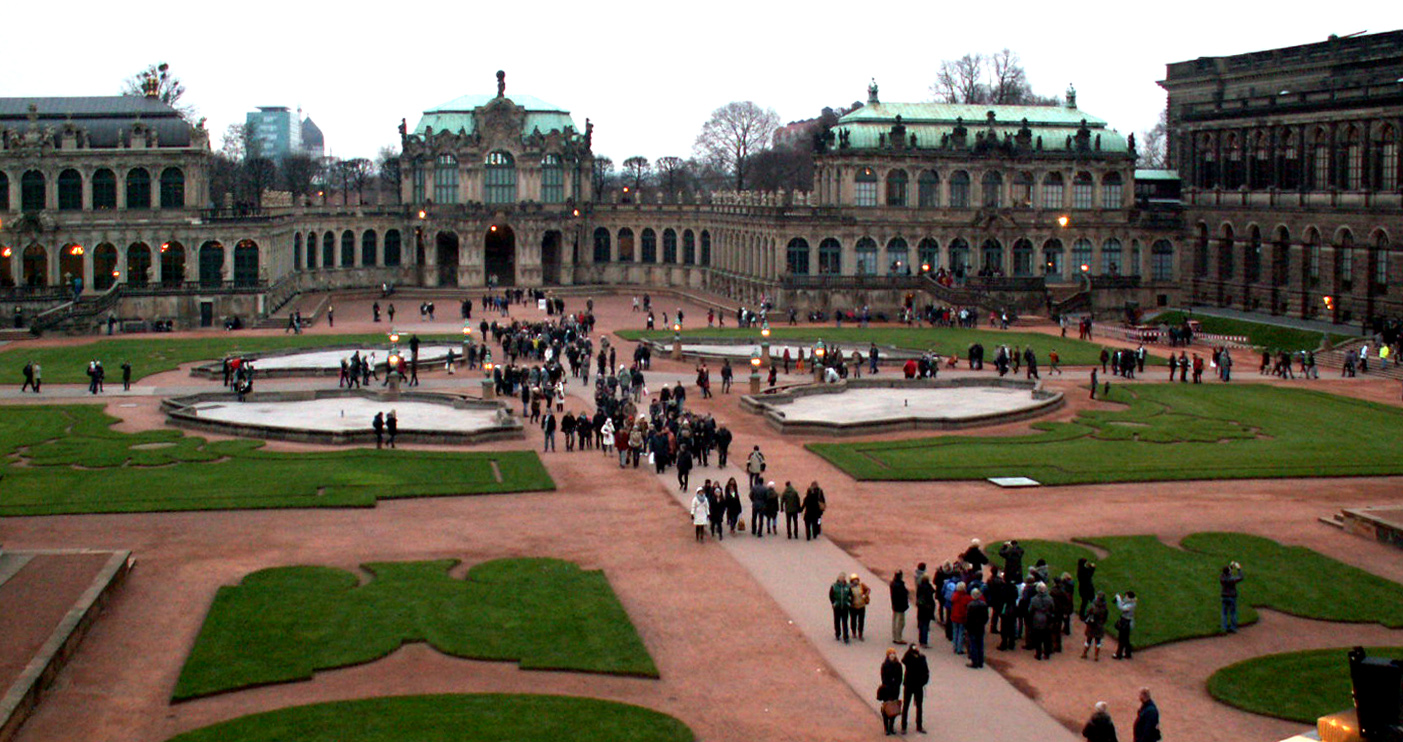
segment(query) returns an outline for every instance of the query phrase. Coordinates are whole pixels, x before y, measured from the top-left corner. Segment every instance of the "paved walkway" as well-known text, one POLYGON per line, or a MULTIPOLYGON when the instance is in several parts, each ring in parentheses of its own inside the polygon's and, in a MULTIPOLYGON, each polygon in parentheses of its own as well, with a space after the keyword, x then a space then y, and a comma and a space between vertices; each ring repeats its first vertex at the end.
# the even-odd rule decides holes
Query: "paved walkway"
POLYGON ((1192 314, 1236 320, 1296 329, 1353 336, 1361 334, 1359 325, 1340 324, 1314 320, 1310 320, 1281 315, 1275 316, 1217 307, 1197 306, 1184 309, 1192 314))

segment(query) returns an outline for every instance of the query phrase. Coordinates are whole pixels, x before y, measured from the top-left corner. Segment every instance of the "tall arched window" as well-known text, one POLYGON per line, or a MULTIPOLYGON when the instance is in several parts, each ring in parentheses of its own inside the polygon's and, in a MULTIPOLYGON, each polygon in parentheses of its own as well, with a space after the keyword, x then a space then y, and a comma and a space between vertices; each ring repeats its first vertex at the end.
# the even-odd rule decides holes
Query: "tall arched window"
POLYGON ((1330 176, 1330 145, 1328 132, 1323 128, 1317 128, 1312 143, 1310 184, 1312 189, 1318 191, 1327 190, 1332 184, 1330 176))
POLYGON ((918 177, 918 205, 923 208, 934 208, 939 206, 939 176, 934 170, 922 170, 918 177))
POLYGON ((700 264, 704 266, 711 266, 711 238, 708 230, 702 230, 700 234, 700 264))
POLYGON ((144 243, 134 243, 127 248, 126 283, 133 286, 147 286, 151 277, 152 256, 150 247, 144 243))
POLYGON ((340 267, 354 267, 356 241, 354 233, 350 230, 344 230, 341 236, 340 267))
POLYGON ((1386 292, 1389 281, 1389 249, 1390 245, 1388 237, 1381 230, 1375 233, 1374 246, 1372 253, 1373 269, 1372 284, 1370 288, 1371 292, 1378 293, 1386 292))
POLYGON ((1050 210, 1061 210, 1064 205, 1064 182, 1062 174, 1057 172, 1052 172, 1044 175, 1042 186, 1042 208, 1050 210))
POLYGON ((1043 246, 1043 259, 1042 272, 1044 276, 1052 280, 1060 280, 1065 276, 1064 253, 1062 243, 1057 239, 1048 239, 1043 246))
POLYGON ((855 175, 855 206, 877 206, 877 174, 871 167, 861 167, 855 175))
POLYGON ((970 249, 966 239, 956 237, 949 243, 949 257, 950 271, 959 278, 965 277, 970 271, 970 249))
POLYGON ((456 158, 453 154, 445 153, 437 156, 435 160, 433 201, 437 204, 458 204, 459 185, 458 176, 458 163, 456 158))
POLYGON ((1248 182, 1249 189, 1260 189, 1267 188, 1271 181, 1269 150, 1269 140, 1266 132, 1256 131, 1253 136, 1251 148, 1251 155, 1248 182))
POLYGON ((1232 227, 1224 224, 1222 237, 1219 242, 1219 254, 1218 258, 1219 278, 1224 281, 1233 278, 1235 266, 1235 250, 1234 233, 1232 227))
POLYGON ((869 237, 864 237, 857 241, 855 255, 855 275, 877 275, 878 250, 877 243, 869 237))
POLYGON ((234 252, 234 282, 236 286, 249 287, 257 285, 259 276, 259 249, 256 243, 251 240, 245 239, 236 244, 234 252))
POLYGON ((937 241, 931 238, 923 238, 918 245, 918 256, 921 263, 921 270, 924 272, 937 270, 940 266, 939 249, 939 245, 937 241))
POLYGON ((322 258, 321 263, 323 269, 327 269, 334 268, 336 264, 336 238, 333 232, 327 231, 323 234, 322 247, 322 258))
POLYGON ((426 198, 426 181, 425 166, 422 159, 416 157, 411 164, 411 171, 410 176, 412 192, 411 198, 413 203, 420 204, 424 203, 426 198))
POLYGON ((397 267, 401 265, 402 261, 402 239, 399 230, 390 230, 386 232, 384 239, 384 255, 383 264, 387 267, 397 267))
POLYGON ((1228 189, 1239 189, 1245 184, 1243 154, 1243 141, 1234 133, 1229 133, 1224 141, 1225 168, 1224 173, 1224 186, 1228 189))
POLYGON ((1350 190, 1361 190, 1363 167, 1362 161, 1363 153, 1362 138, 1358 127, 1350 126, 1346 132, 1345 141, 1345 151, 1343 163, 1343 171, 1341 181, 1344 188, 1350 190))
POLYGON ((102 168, 95 171, 92 177, 92 209, 107 210, 115 209, 117 205, 117 189, 115 173, 111 169, 102 168))
POLYGON ((317 267, 318 259, 318 234, 314 231, 307 234, 306 261, 306 266, 308 270, 312 270, 317 267))
POLYGON ((1152 245, 1151 280, 1156 281, 1174 281, 1173 250, 1172 243, 1167 240, 1158 240, 1152 245))
POLYGON ((160 208, 165 209, 179 209, 185 207, 185 180, 183 172, 180 168, 168 167, 162 171, 160 178, 160 208))
POLYGON ((892 275, 908 275, 912 272, 909 259, 908 243, 902 237, 893 237, 887 244, 886 253, 887 272, 892 275))
POLYGON ((516 193, 516 172, 513 156, 508 152, 499 150, 491 153, 487 156, 486 165, 484 199, 486 203, 497 204, 513 203, 517 200, 516 193))
POLYGON ((1092 262, 1093 244, 1089 239, 1083 238, 1074 240, 1071 252, 1071 267, 1073 271, 1082 272, 1089 272, 1092 268, 1092 262))
POLYGON ((117 267, 118 254, 115 246, 109 243, 101 243, 94 250, 93 256, 92 277, 94 290, 102 291, 111 288, 120 273, 117 267))
POLYGON ((1013 262, 1013 276, 1033 276, 1033 243, 1027 239, 1019 239, 1014 242, 1012 250, 1013 262))
POLYGON ((1321 249, 1321 239, 1317 230, 1310 228, 1306 236, 1305 264, 1304 271, 1308 285, 1313 286, 1318 285, 1320 277, 1321 249))
POLYGON ((1397 190, 1399 185, 1398 173, 1399 169, 1399 150, 1397 133, 1394 127, 1386 125, 1380 131, 1377 150, 1376 169, 1377 175, 1376 179, 1377 189, 1381 191, 1392 192, 1397 190))
POLYGON ((786 271, 792 275, 809 275, 809 245, 805 239, 796 237, 790 240, 787 246, 786 257, 786 271))
POLYGON ((1011 206, 1015 208, 1032 208, 1033 202, 1033 195, 1034 177, 1031 172, 1021 171, 1015 174, 1013 184, 1011 206))
POLYGON ((361 265, 366 266, 375 266, 377 263, 377 233, 373 230, 366 230, 362 232, 361 241, 361 265))
POLYGON ((1002 196, 1003 178, 1001 172, 994 170, 984 172, 981 183, 982 203, 984 207, 998 208, 1002 207, 1002 196))
POLYGON ((651 228, 645 228, 641 234, 641 262, 646 263, 657 263, 657 239, 655 231, 651 228))
POLYGON ((560 155, 551 153, 544 156, 541 163, 542 173, 541 199, 542 203, 564 203, 564 177, 563 164, 560 155))
POLYGON ((678 259, 677 248, 677 233, 673 228, 667 228, 663 234, 663 262, 669 264, 676 264, 678 259))
POLYGON ((611 235, 608 229, 599 226, 594 232, 593 247, 593 262, 598 264, 611 262, 611 235))
POLYGON ((1103 244, 1101 258, 1101 274, 1111 276, 1129 274, 1123 262, 1123 249, 1122 244, 1118 239, 1112 238, 1106 240, 1103 244))
POLYGON ((887 174, 887 197, 886 202, 888 206, 905 207, 908 202, 908 175, 904 169, 894 169, 887 174))
POLYGON ((1072 188, 1072 208, 1078 210, 1085 210, 1093 208, 1093 203, 1095 183, 1089 172, 1079 172, 1074 176, 1072 188))
POLYGON ((1101 209, 1118 209, 1122 207, 1124 192, 1124 181, 1120 172, 1109 172, 1102 177, 1102 190, 1101 209))
POLYGON ((954 208, 970 208, 970 176, 966 171, 958 170, 951 174, 949 186, 949 207, 954 208))
POLYGON ((1216 187, 1218 183, 1218 162, 1215 138, 1210 134, 1204 134, 1199 141, 1199 149, 1200 155, 1198 171, 1200 187, 1207 189, 1216 187))
POLYGON ((820 242, 819 251, 819 259, 818 272, 822 275, 840 275, 842 271, 842 250, 840 242, 833 238, 826 238, 820 242))
MULTIPOLYGON (((174 241, 161 244, 160 251, 160 272, 162 285, 170 287, 179 287, 186 279, 186 251, 182 243, 174 241)), ((219 258, 222 266, 222 250, 219 258)))
POLYGON ((1294 190, 1300 188, 1301 182, 1301 166, 1297 132, 1288 128, 1281 131, 1278 149, 1278 175, 1280 187, 1287 190, 1294 190))
POLYGON ((1262 237, 1259 227, 1253 226, 1250 231, 1248 244, 1245 249, 1245 283, 1257 283, 1261 277, 1262 249, 1262 237))
POLYGON ((40 171, 31 170, 24 173, 21 180, 21 211, 26 212, 32 212, 41 211, 47 208, 47 202, 46 181, 44 176, 40 171))
MULTIPOLYGON (((10 185, 8 176, 5 172, 0 172, 0 211, 10 211, 10 185)), ((12 281, 10 285, 14 285, 12 281)))
POLYGON ((149 172, 143 168, 134 168, 128 172, 126 179, 126 209, 150 209, 152 204, 151 191, 151 178, 149 172))
POLYGON ((58 209, 63 210, 81 210, 83 206, 83 188, 82 177, 76 169, 64 169, 58 177, 58 209))
POLYGON ((304 252, 304 236, 299 232, 294 234, 294 271, 301 271, 303 268, 304 260, 303 256, 304 252))
POLYGON ((984 241, 981 246, 981 272, 987 275, 1003 275, 1003 250, 1002 245, 997 239, 989 238, 984 241))
POLYGON ((223 281, 224 249, 223 245, 216 241, 203 243, 199 252, 199 282, 202 288, 218 288, 223 281))
MULTIPOLYGON (((686 265, 693 265, 697 263, 697 259, 694 234, 692 230, 688 229, 683 232, 683 263, 686 265)), ((708 246, 707 240, 708 232, 702 232, 704 249, 708 246)), ((703 265, 707 264, 704 257, 703 265)), ((709 256, 709 250, 705 253, 709 256)))
POLYGON ((1353 278, 1354 249, 1352 235, 1349 230, 1343 230, 1338 237, 1336 247, 1336 262, 1337 276, 1341 289, 1347 291, 1352 290, 1353 278))

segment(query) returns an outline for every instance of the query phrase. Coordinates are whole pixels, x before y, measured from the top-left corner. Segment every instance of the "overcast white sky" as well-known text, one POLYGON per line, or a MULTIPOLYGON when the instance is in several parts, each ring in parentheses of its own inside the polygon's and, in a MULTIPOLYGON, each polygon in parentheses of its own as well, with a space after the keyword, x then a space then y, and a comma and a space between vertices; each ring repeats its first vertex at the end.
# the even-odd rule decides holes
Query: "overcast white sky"
POLYGON ((620 162, 629 155, 689 157, 697 131, 713 109, 731 100, 751 100, 776 110, 784 121, 813 117, 823 107, 865 99, 866 84, 875 76, 884 101, 927 101, 940 60, 1009 47, 1020 55, 1036 92, 1059 95, 1074 82, 1081 108, 1129 134, 1153 127, 1165 100, 1157 83, 1169 62, 1321 41, 1328 35, 1403 29, 1403 5, 1395 0, 1348 1, 1315 6, 1222 0, 1157 3, 1008 2, 994 3, 713 0, 709 2, 475 2, 343 3, 252 0, 158 6, 79 0, 60 6, 25 2, 6 9, 6 52, 0 66, 0 97, 116 94, 124 78, 153 62, 167 61, 187 86, 186 100, 208 119, 218 147, 223 129, 260 105, 300 106, 322 129, 332 155, 373 157, 382 145, 398 144, 397 123, 404 117, 412 129, 422 111, 466 93, 493 93, 497 69, 507 71, 507 94, 528 93, 572 112, 581 130, 588 116, 595 124, 595 152, 620 162))

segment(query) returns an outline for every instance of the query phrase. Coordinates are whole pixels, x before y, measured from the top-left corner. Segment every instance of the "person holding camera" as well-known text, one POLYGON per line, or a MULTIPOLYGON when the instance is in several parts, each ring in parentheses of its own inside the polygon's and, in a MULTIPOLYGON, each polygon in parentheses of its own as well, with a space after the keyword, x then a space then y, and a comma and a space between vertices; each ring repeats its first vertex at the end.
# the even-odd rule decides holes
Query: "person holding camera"
POLYGON ((1236 633, 1238 626, 1237 602, 1238 596, 1238 584, 1245 579, 1240 564, 1235 561, 1223 567, 1220 575, 1221 597, 1221 614, 1222 630, 1226 633, 1236 633))

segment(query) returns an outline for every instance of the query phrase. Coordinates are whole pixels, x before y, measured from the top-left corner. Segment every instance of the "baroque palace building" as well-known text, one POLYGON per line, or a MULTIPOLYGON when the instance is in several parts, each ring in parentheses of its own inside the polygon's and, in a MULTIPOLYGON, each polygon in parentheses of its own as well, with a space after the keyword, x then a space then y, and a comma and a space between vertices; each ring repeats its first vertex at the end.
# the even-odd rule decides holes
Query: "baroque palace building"
POLYGON ((413 128, 400 121, 402 189, 397 204, 334 206, 289 203, 245 214, 217 208, 209 199, 210 147, 203 123, 192 126, 150 92, 146 97, 0 99, 0 312, 20 307, 41 326, 89 327, 103 317, 173 321, 176 326, 210 325, 231 314, 250 322, 275 311, 300 292, 399 285, 443 288, 611 286, 709 290, 751 306, 763 300, 805 311, 945 303, 1055 312, 1202 303, 1344 321, 1398 315, 1400 294, 1390 281, 1401 210, 1398 171, 1403 31, 1257 53, 1171 64, 1163 84, 1169 95, 1170 158, 1180 171, 1136 170, 1136 142, 1080 109, 1071 88, 1061 105, 1036 107, 882 102, 874 81, 866 102, 815 140, 815 188, 807 192, 679 194, 593 193, 592 123, 577 128, 570 112, 528 96, 509 96, 500 71, 495 95, 467 95, 425 111, 413 128))

